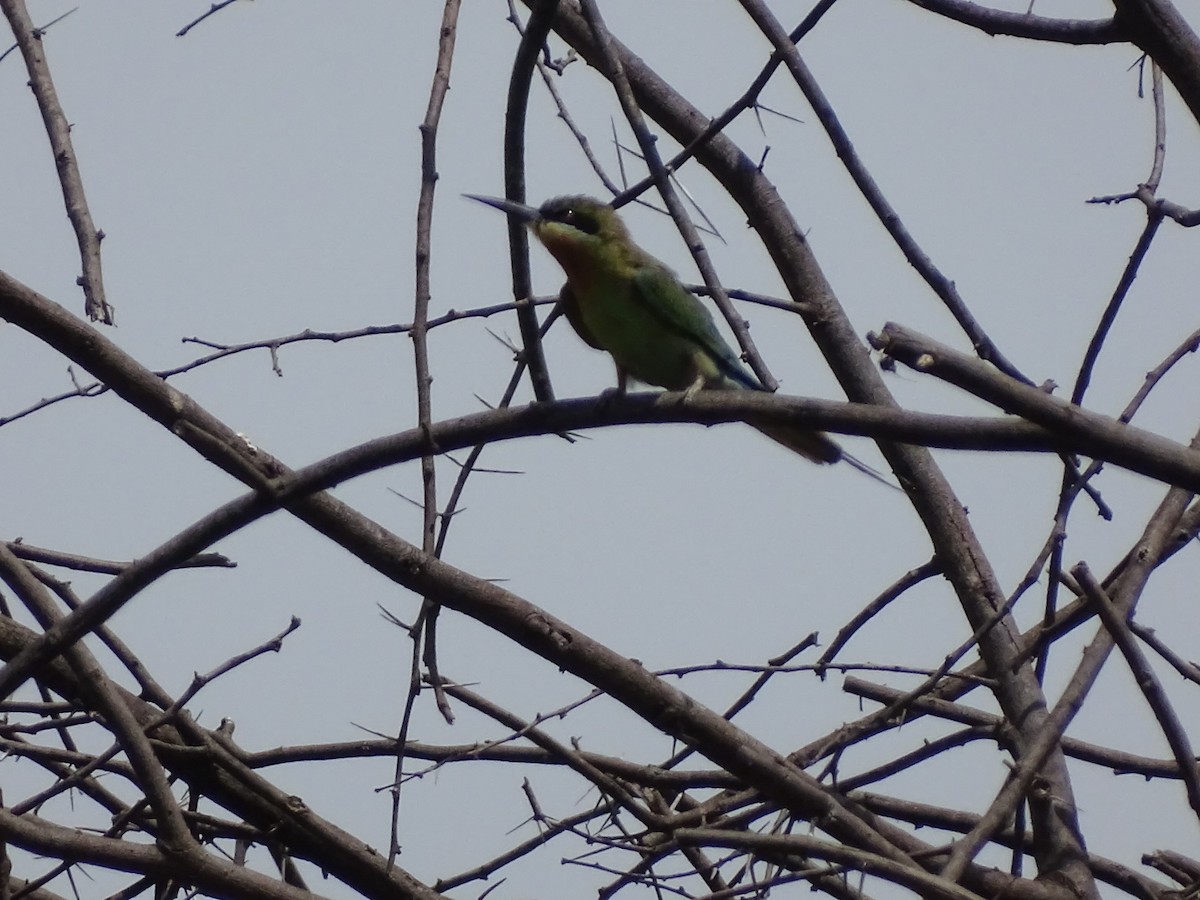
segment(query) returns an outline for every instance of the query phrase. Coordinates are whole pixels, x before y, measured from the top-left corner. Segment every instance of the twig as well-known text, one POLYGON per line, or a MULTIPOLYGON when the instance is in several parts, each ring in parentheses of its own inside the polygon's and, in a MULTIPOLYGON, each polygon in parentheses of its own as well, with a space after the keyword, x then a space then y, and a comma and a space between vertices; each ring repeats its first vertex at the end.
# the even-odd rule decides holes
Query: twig
POLYGON ((1113 641, 1124 656, 1137 685, 1154 714, 1173 753, 1183 779, 1189 804, 1200 819, 1200 774, 1187 732, 1174 710, 1161 684, 1134 637, 1125 615, 1116 612, 1109 597, 1084 562, 1072 568, 1072 573, 1083 589, 1113 641))
POLYGON ((114 310, 106 300, 102 272, 100 246, 104 236, 93 224, 77 159, 70 135, 71 127, 59 102, 42 44, 42 32, 33 25, 23 0, 0 0, 0 8, 7 18, 25 61, 32 89, 39 107, 50 143, 64 199, 67 214, 76 235, 81 260, 82 272, 79 281, 85 296, 85 312, 90 319, 112 325, 114 310))
POLYGON ((1146 223, 1112 296, 1103 313, 1089 344, 1077 375, 1070 402, 1081 405, 1102 346, 1129 291, 1162 221, 1162 215, 1152 209, 1148 213, 1146 223))
MULTIPOLYGON (((1133 775, 1143 779, 1161 779, 1178 780, 1183 777, 1174 759, 1159 759, 1130 753, 1065 736, 1061 743, 1065 754, 1071 758, 1109 769, 1115 774, 1133 775)), ((911 723, 918 716, 930 716, 969 727, 987 730, 1000 739, 1005 740, 1005 721, 997 715, 942 698, 922 697, 912 702, 906 722, 911 723)), ((905 691, 852 676, 847 678, 843 688, 852 695, 889 706, 900 700, 905 691)), ((964 683, 959 683, 960 689, 968 686, 964 683)))
MULTIPOLYGON (((378 335, 409 334, 413 324, 396 324, 385 326, 371 326, 339 332, 317 331, 310 329, 291 335, 236 344, 225 344, 196 337, 183 337, 180 342, 213 348, 215 352, 175 367, 153 372, 157 377, 168 379, 240 353, 264 348, 271 354, 273 372, 282 377, 282 370, 278 362, 278 350, 289 344, 312 341, 338 343, 343 341, 378 335)), ((76 397, 98 397, 108 392, 109 388, 100 381, 84 385, 77 385, 75 389, 40 401, 7 417, 0 417, 0 427, 60 402, 76 397)), ((441 316, 427 320, 426 330, 470 318, 484 318, 516 309, 515 303, 509 302, 461 311, 451 310, 441 316)), ((556 303, 557 297, 532 299, 533 305, 538 306, 556 303)))
MULTIPOLYGON (((588 163, 609 192, 614 195, 620 192, 618 187, 607 174, 592 149, 586 136, 574 121, 551 75, 552 68, 543 59, 539 58, 536 65, 545 87, 558 112, 558 116, 564 123, 575 140, 588 163)), ((514 0, 507 0, 509 12, 508 20, 523 38, 525 30, 518 16, 514 0)), ((553 69, 561 76, 564 68, 560 66, 553 69)), ((573 50, 570 58, 576 59, 573 50)))
MULTIPOLYGON (((758 98, 782 62, 782 55, 775 51, 741 96, 711 121, 703 131, 690 140, 684 148, 665 164, 666 172, 675 172, 747 109, 759 107, 758 98)), ((797 28, 788 35, 791 43, 797 43, 815 27, 820 20, 833 6, 836 0, 819 0, 797 28)), ((653 174, 629 187, 613 202, 618 207, 654 186, 656 178, 653 174)))
MULTIPOLYGON (((724 711, 723 716, 730 720, 753 701, 754 697, 762 690, 774 675, 784 670, 788 663, 805 650, 816 645, 817 637, 813 632, 782 653, 767 660, 768 665, 746 691, 724 711)), ((691 747, 678 752, 660 765, 664 769, 674 769, 695 752, 691 747)))
MULTIPOLYGON (((1043 552, 1050 555, 1049 573, 1043 619, 1048 622, 1056 607, 1062 564, 1067 523, 1075 498, 1081 488, 1088 486, 1096 474, 1102 470, 1104 463, 1100 460, 1093 460, 1081 475, 1065 471, 1051 533, 1043 552)), ((1119 422, 1131 422, 1145 400, 1171 369, 1188 353, 1195 353, 1200 345, 1200 328, 1186 338, 1146 375, 1142 385, 1118 417, 1119 422)), ((1043 678, 1048 662, 1048 655, 1041 654, 1037 663, 1039 678, 1043 678)), ((1106 506, 1101 508, 1101 514, 1111 520, 1111 511, 1106 506)), ((1032 577, 1036 568, 1029 573, 1032 577)))
MULTIPOLYGON (((66 12, 58 16, 41 26, 37 26, 35 30, 40 35, 44 35, 51 27, 77 11, 79 7, 74 7, 66 12)), ((15 43, 0 54, 0 63, 14 51, 19 49, 19 43, 15 43)))
POLYGON ((848 867, 885 875, 889 880, 908 888, 919 896, 947 900, 980 900, 978 895, 956 884, 949 878, 928 873, 916 866, 899 864, 892 860, 867 852, 803 835, 767 835, 717 829, 679 829, 674 834, 675 839, 683 843, 699 846, 715 846, 746 849, 769 853, 818 858, 835 862, 848 867))
POLYGON ((471 707, 498 722, 561 760, 569 767, 583 776, 606 796, 631 813, 648 828, 662 828, 664 821, 649 809, 641 798, 634 795, 622 783, 600 770, 576 749, 569 748, 537 727, 535 723, 525 721, 476 693, 458 685, 447 684, 445 688, 448 693, 471 707))
MULTIPOLYGON (((1146 207, 1147 213, 1150 217, 1168 218, 1185 227, 1192 227, 1200 224, 1200 210, 1191 210, 1157 196, 1165 164, 1166 142, 1166 107, 1161 68, 1157 61, 1151 60, 1151 78, 1155 117, 1153 156, 1149 177, 1133 191, 1120 194, 1093 197, 1086 202, 1094 204, 1117 204, 1136 199, 1146 207)), ((1142 63, 1148 58, 1143 55, 1142 63)))
POLYGON ((151 724, 147 730, 151 730, 169 722, 206 686, 227 673, 264 654, 281 652, 284 640, 301 626, 301 620, 293 615, 288 625, 277 635, 255 647, 234 656, 204 674, 196 673, 187 689, 167 708, 159 719, 151 724))
POLYGON ((967 306, 952 280, 945 276, 921 248, 903 223, 901 216, 890 204, 859 156, 828 99, 775 18, 760 0, 741 0, 742 6, 773 45, 820 121, 843 164, 863 196, 905 257, 942 301, 970 340, 978 355, 1012 377, 1027 383, 1032 383, 999 349, 967 306))
MULTIPOLYGON (((438 50, 427 109, 421 128, 421 173, 416 228, 416 280, 412 333, 419 428, 428 433, 432 422, 431 385, 427 325, 431 290, 432 226, 437 170, 437 133, 449 81, 455 46, 460 0, 446 0, 439 32, 438 50)), ((420 657, 423 639, 425 656, 434 677, 433 687, 438 707, 449 724, 453 716, 443 694, 436 663, 436 622, 439 606, 433 597, 426 595, 422 599, 422 609, 412 633, 413 646, 408 688, 396 742, 395 781, 391 794, 391 815, 388 866, 393 866, 400 851, 399 837, 401 789, 400 776, 403 770, 404 748, 416 699, 421 690, 420 657)), ((422 551, 428 555, 434 552, 438 510, 435 459, 436 446, 431 441, 429 449, 422 454, 420 464, 423 488, 422 551)))
POLYGON ((941 573, 941 567, 935 558, 906 573, 875 598, 845 625, 838 632, 817 662, 817 673, 822 674, 823 667, 828 666, 837 654, 858 630, 909 589, 934 576, 941 573))
POLYGON ((1158 636, 1153 629, 1145 626, 1135 621, 1128 621, 1128 625, 1131 631, 1140 639, 1147 644, 1163 659, 1169 664, 1184 678, 1200 685, 1200 667, 1196 663, 1185 660, 1169 648, 1158 636))
POLYGON ((219 0, 219 2, 212 2, 209 10, 208 10, 192 21, 187 24, 176 33, 175 37, 183 37, 193 28, 211 16, 214 15, 223 9, 233 4, 237 0, 219 0))
MULTIPOLYGON (((9 541, 6 547, 20 559, 80 571, 116 575, 128 568, 133 563, 99 559, 38 547, 22 541, 9 541)), ((201 553, 179 564, 176 568, 206 568, 210 567, 235 568, 237 564, 221 553, 201 553)))

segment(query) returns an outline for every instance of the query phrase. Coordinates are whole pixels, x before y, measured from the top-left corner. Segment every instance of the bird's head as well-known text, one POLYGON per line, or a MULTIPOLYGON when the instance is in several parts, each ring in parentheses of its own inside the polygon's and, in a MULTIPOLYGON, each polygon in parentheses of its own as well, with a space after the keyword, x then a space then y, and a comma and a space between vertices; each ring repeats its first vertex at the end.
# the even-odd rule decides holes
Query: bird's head
POLYGON ((555 257, 571 277, 607 258, 620 257, 626 249, 633 246, 625 226, 617 212, 609 204, 581 194, 552 198, 536 208, 504 199, 475 195, 465 196, 494 207, 528 225, 538 239, 555 257))

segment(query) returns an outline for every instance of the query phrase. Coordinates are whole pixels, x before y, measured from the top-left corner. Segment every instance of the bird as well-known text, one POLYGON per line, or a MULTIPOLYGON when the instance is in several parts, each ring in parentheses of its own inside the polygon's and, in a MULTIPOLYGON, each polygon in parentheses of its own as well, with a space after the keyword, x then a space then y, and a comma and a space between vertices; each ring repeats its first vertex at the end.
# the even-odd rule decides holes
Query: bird
MULTIPOLYGON (((709 310, 700 299, 686 289, 672 269, 637 245, 614 207, 598 199, 583 195, 559 196, 535 207, 496 197, 466 193, 465 197, 489 205, 524 223, 562 268, 567 278, 559 296, 559 306, 580 338, 594 348, 609 353, 617 369, 617 392, 625 392, 629 379, 674 391, 723 390, 768 391, 722 337, 709 310)), ((843 451, 838 444, 822 432, 785 425, 750 422, 758 431, 814 463, 826 464, 844 461, 887 483, 878 472, 843 451)))

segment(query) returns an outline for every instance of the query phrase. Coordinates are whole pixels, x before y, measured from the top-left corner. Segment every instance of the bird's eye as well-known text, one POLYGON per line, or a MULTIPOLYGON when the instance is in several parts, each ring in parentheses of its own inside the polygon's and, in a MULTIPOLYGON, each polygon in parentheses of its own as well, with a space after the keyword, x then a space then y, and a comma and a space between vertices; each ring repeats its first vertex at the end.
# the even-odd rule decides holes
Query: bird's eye
POLYGON ((563 212, 561 219, 563 223, 575 228, 587 234, 596 234, 599 229, 599 222, 595 217, 587 213, 573 208, 569 208, 563 212))

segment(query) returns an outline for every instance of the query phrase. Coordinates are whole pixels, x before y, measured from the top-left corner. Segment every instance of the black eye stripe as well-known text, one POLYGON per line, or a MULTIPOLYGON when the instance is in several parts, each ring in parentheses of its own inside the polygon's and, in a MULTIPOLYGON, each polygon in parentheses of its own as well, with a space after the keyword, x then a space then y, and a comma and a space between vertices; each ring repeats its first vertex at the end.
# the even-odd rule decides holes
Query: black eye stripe
POLYGON ((587 234, 596 234, 599 230, 599 222, 597 218, 589 213, 572 207, 567 207, 550 212, 545 218, 556 221, 577 229, 587 234))
POLYGON ((595 217, 574 209, 568 209, 563 219, 564 223, 576 228, 588 234, 595 234, 599 229, 599 224, 595 217))

